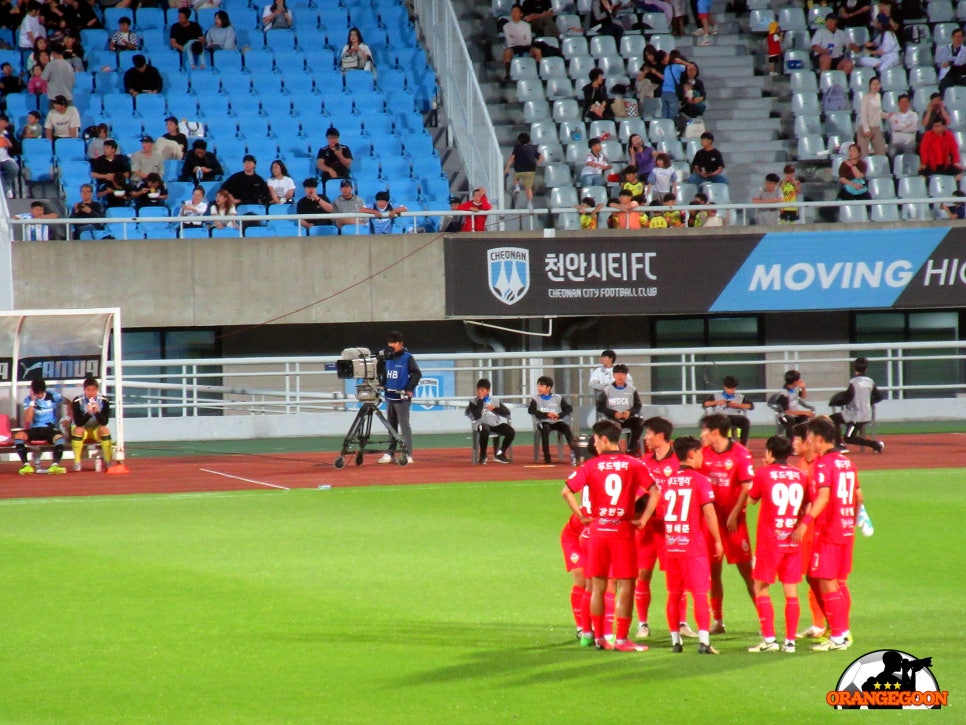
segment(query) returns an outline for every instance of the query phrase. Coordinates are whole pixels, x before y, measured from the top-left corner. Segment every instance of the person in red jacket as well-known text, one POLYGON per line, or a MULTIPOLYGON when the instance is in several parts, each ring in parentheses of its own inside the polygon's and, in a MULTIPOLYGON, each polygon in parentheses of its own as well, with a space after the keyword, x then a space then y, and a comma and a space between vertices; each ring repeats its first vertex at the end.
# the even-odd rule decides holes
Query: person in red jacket
POLYGON ((963 170, 958 145, 952 133, 948 131, 944 120, 937 119, 930 130, 924 134, 921 140, 919 149, 920 161, 920 174, 927 177, 933 174, 953 175, 958 181, 962 176, 963 170))
MULTIPOLYGON (((487 198, 485 189, 482 186, 473 190, 471 198, 459 205, 456 210, 473 212, 488 211, 493 208, 487 198)), ((488 217, 467 215, 463 217, 462 231, 465 232, 475 231, 480 232, 486 229, 488 217)))

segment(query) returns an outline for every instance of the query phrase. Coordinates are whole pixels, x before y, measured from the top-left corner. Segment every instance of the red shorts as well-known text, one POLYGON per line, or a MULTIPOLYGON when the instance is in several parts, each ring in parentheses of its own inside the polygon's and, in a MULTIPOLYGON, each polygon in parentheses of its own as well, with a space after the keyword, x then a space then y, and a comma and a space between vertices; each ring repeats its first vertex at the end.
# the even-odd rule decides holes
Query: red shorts
POLYGON ((564 527, 560 539, 562 549, 565 562, 566 571, 569 572, 583 567, 584 554, 580 542, 581 537, 573 534, 568 527, 564 527))
POLYGON ((809 576, 816 579, 836 580, 843 581, 847 579, 852 570, 852 562, 853 542, 842 544, 833 544, 816 539, 813 545, 809 576))
POLYGON ((660 569, 664 570, 664 546, 663 521, 658 528, 652 520, 644 528, 637 531, 637 561, 639 569, 648 570, 653 570, 657 561, 660 565, 660 569))
POLYGON ((695 597, 706 596, 711 584, 710 561, 707 557, 666 557, 665 562, 666 585, 668 592, 673 593, 689 592, 695 597))
POLYGON ((697 20, 699 23, 707 19, 709 19, 710 15, 710 13, 698 13, 697 16, 697 20))
MULTIPOLYGON (((719 514, 718 519, 719 532, 722 540, 725 561, 730 564, 734 564, 752 561, 752 553, 746 520, 743 515, 739 521, 737 530, 733 533, 729 532, 726 525, 727 517, 719 514)), ((710 533, 707 538, 709 557, 714 558, 714 543, 710 533)))
POLYGON ((612 530, 598 531, 592 527, 589 536, 585 569, 585 576, 621 579, 636 579, 638 574, 635 529, 630 523, 621 525, 616 531, 612 530))
POLYGON ((787 551, 779 549, 759 547, 756 553, 752 576, 754 580, 770 584, 774 583, 777 578, 782 584, 798 584, 802 578, 802 570, 801 555, 798 550, 787 551))

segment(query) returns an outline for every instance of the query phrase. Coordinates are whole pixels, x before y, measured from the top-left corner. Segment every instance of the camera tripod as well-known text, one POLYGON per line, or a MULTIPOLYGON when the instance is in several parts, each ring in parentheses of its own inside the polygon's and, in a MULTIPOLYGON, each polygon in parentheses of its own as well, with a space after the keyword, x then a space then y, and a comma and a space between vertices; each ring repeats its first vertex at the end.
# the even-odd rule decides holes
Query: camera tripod
POLYGON ((357 466, 362 465, 365 453, 382 453, 384 444, 393 443, 402 453, 398 460, 399 465, 406 466, 409 461, 409 451, 402 436, 391 426, 384 414, 379 408, 383 398, 372 387, 362 391, 361 387, 356 391, 361 405, 343 440, 340 456, 336 459, 334 464, 336 469, 343 469, 346 464, 346 456, 355 453, 354 459, 357 466), (373 417, 376 417, 385 428, 390 437, 386 440, 370 441, 373 417), (378 449, 366 451, 366 447, 371 441, 378 449))

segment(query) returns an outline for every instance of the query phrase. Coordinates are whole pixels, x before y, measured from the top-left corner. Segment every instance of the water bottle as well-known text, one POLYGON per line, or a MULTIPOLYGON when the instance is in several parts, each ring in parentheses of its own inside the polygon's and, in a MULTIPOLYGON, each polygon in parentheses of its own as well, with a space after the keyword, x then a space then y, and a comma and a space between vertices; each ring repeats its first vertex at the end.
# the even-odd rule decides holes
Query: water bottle
POLYGON ((95 460, 95 472, 99 473, 103 471, 103 460, 99 455, 95 460))
POLYGON ((580 141, 581 139, 581 134, 579 130, 575 129, 574 129, 571 134, 574 141, 580 141))

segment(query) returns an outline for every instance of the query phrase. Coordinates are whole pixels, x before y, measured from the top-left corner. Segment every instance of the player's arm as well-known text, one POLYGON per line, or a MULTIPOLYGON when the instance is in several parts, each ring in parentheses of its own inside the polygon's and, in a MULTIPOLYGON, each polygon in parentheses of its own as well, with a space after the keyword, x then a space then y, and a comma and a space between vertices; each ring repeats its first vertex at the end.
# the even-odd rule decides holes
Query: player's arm
POLYGON ((561 413, 560 417, 564 418, 572 414, 573 408, 569 401, 565 397, 561 397, 561 413))
POLYGON ((734 533, 738 527, 738 519, 743 510, 748 498, 748 494, 751 487, 751 481, 745 481, 740 486, 740 490, 738 499, 735 506, 729 515, 726 523, 728 532, 734 533))
POLYGON ((83 426, 86 422, 89 416, 86 410, 82 406, 81 402, 83 398, 79 397, 74 399, 71 405, 71 417, 73 425, 79 427, 83 426))
POLYGON ((708 396, 702 403, 703 408, 715 407, 717 403, 716 399, 712 396, 708 396))
POLYGON ((613 419, 617 412, 607 406, 607 395, 602 391, 598 393, 596 400, 596 409, 599 414, 608 418, 613 419))
POLYGON ((870 401, 872 405, 875 405, 882 401, 884 397, 880 391, 874 383, 870 396, 870 401))
POLYGON ((25 429, 29 429, 33 427, 33 423, 35 408, 35 399, 31 396, 25 404, 23 416, 23 426, 25 429))
POLYGON ((101 398, 100 401, 101 407, 97 414, 94 416, 100 426, 107 426, 110 416, 110 401, 106 398, 101 398))
POLYGON ((585 524, 589 523, 591 519, 582 511, 574 493, 566 483, 562 490, 561 494, 570 508, 573 514, 577 516, 581 522, 585 524))
POLYGON ((471 418, 474 422, 479 420, 481 416, 482 406, 482 402, 477 398, 475 398, 469 402, 465 410, 465 415, 471 418))
POLYGON ((636 389, 634 392, 632 404, 630 411, 631 416, 637 416, 640 414, 642 407, 642 403, 639 395, 636 389))
POLYGON ((493 411, 497 414, 501 416, 509 418, 511 415, 509 408, 505 404, 501 402, 500 405, 496 406, 493 411))
POLYGON ((827 485, 819 488, 815 499, 808 508, 808 512, 802 517, 798 525, 792 535, 792 541, 799 544, 807 527, 824 509, 827 506, 830 499, 830 489, 827 485))
POLYGON ((547 420, 548 414, 537 409, 536 401, 531 399, 528 408, 528 414, 534 417, 539 421, 547 420))
POLYGON ((653 515, 657 507, 660 493, 657 485, 652 483, 648 490, 648 502, 640 518, 631 522, 640 528, 644 528, 649 520, 653 515))
POLYGON ((713 503, 709 502, 702 506, 702 510, 706 526, 711 534, 714 541, 715 550, 714 553, 714 559, 720 559, 723 555, 723 547, 713 503))

